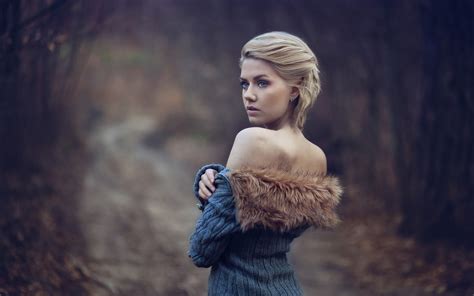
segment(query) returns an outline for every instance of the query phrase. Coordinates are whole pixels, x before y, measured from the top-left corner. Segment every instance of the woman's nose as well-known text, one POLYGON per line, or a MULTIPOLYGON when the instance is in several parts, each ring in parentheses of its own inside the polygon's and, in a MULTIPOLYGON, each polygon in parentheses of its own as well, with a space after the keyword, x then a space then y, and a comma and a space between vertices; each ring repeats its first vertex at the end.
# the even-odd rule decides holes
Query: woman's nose
POLYGON ((250 87, 245 90, 243 95, 244 99, 251 101, 255 101, 256 100, 256 96, 250 87))

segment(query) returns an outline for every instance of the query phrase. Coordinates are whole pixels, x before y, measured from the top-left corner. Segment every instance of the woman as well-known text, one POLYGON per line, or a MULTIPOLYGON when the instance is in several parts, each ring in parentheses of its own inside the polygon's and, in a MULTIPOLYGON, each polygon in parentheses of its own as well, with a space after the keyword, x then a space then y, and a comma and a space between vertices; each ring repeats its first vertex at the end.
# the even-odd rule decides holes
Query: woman
POLYGON ((212 267, 208 283, 208 295, 303 295, 302 290, 287 259, 291 242, 311 226, 326 228, 333 227, 339 220, 334 210, 343 192, 337 177, 326 175, 326 160, 324 152, 305 138, 302 131, 308 109, 312 106, 320 90, 319 73, 317 59, 306 43, 296 36, 283 32, 270 32, 255 37, 243 46, 240 58, 242 97, 250 122, 257 127, 246 128, 237 134, 226 165, 214 164, 205 165, 197 172, 194 184, 195 195, 200 200, 199 208, 203 211, 190 238, 189 256, 198 267, 212 267))

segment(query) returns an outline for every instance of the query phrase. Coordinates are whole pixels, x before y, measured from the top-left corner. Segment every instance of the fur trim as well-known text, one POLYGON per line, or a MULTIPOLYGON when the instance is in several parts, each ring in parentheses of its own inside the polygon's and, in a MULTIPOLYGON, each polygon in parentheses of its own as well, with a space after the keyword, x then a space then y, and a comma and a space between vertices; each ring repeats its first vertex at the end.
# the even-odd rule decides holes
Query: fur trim
POLYGON ((235 200, 237 211, 237 218, 243 231, 259 226, 276 231, 284 232, 306 224, 322 228, 332 228, 340 221, 335 211, 343 191, 336 176, 285 171, 277 169, 265 169, 245 168, 230 171, 229 176, 235 200))

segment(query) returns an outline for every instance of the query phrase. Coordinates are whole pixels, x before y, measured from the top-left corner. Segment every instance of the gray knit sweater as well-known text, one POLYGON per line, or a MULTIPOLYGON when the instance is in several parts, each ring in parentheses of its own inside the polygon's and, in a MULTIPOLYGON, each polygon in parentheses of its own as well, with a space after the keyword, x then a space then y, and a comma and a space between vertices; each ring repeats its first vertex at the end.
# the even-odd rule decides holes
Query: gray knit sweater
POLYGON ((196 174, 194 185, 195 196, 201 201, 202 215, 198 218, 194 232, 190 235, 188 255, 197 267, 208 267, 212 266, 208 282, 208 295, 302 295, 303 292, 287 259, 291 242, 311 226, 327 228, 333 227, 339 220, 334 210, 343 192, 338 180, 335 176, 307 174, 301 172, 297 174, 275 169, 242 169, 233 171, 219 164, 210 164, 202 167, 196 174), (214 182, 216 190, 207 201, 200 200, 198 193, 200 177, 209 167, 218 171, 214 182))

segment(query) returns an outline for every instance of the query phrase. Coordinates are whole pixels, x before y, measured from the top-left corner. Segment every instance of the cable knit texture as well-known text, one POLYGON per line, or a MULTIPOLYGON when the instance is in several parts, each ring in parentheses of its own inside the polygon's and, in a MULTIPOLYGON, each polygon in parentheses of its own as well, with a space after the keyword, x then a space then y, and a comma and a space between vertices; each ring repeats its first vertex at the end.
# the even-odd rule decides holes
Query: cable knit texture
POLYGON ((220 164, 210 164, 202 167, 196 174, 194 185, 194 194, 203 206, 203 213, 197 220, 195 230, 191 235, 188 255, 197 267, 208 267, 212 266, 208 283, 208 295, 303 295, 292 268, 287 259, 287 254, 290 250, 291 242, 311 226, 322 228, 333 228, 339 221, 335 209, 343 192, 337 177, 333 176, 289 171, 273 168, 244 168, 232 171, 220 164), (219 171, 214 182, 216 190, 207 201, 201 199, 198 194, 200 176, 209 168, 219 171))

